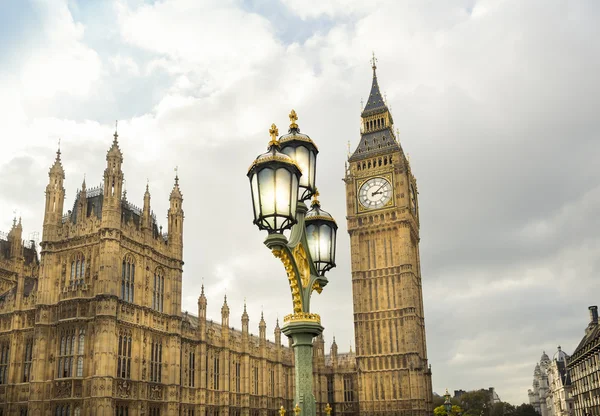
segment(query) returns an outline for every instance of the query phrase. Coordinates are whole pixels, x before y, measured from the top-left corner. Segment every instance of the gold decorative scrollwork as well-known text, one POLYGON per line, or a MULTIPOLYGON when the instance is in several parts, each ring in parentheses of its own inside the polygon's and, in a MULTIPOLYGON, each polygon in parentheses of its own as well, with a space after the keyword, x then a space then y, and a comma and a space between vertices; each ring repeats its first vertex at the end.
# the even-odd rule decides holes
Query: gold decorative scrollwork
POLYGON ((318 295, 319 294, 321 293, 323 289, 317 281, 316 280, 313 284, 312 289, 313 291, 317 291, 318 295))
POLYGON ((302 301, 298 284, 298 280, 293 267, 292 260, 286 250, 273 249, 272 251, 273 255, 281 260, 283 264, 287 274, 292 295, 293 300, 294 312, 297 313, 302 313, 302 301))
POLYGON ((305 249, 301 242, 293 249, 293 256, 296 262, 296 263, 303 287, 305 288, 309 285, 310 277, 310 266, 307 254, 305 249))
POLYGON ((298 313, 290 314, 285 316, 284 318, 284 322, 314 322, 320 324, 321 320, 319 315, 314 313, 300 312, 298 313))

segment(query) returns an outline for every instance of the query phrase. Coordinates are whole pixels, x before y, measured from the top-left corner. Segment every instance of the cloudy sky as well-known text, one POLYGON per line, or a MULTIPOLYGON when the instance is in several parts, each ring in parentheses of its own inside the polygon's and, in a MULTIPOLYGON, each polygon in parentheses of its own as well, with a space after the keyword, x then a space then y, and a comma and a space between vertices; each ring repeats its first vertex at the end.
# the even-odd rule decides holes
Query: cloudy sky
POLYGON ((186 215, 183 307, 194 314, 202 280, 209 298, 209 316, 219 321, 223 295, 227 292, 233 322, 238 322, 245 296, 255 334, 263 308, 271 337, 276 318, 291 312, 292 305, 283 268, 262 244, 265 236, 253 226, 246 170, 256 155, 264 151, 273 121, 285 132, 290 108, 298 112, 300 129, 314 138, 320 149, 317 181, 323 206, 341 223, 337 268, 329 273, 330 284, 312 304, 322 317, 328 349, 334 334, 341 350, 354 346, 348 245, 342 177, 348 149, 359 141, 360 98, 367 99, 371 80, 370 55, 376 51, 380 86, 386 92, 404 150, 409 153, 420 191, 422 268, 429 359, 433 369, 434 391, 495 386, 502 399, 515 403, 526 401, 534 366, 544 349, 552 356, 559 343, 569 354, 575 348, 588 321, 587 306, 600 303, 600 124, 598 113, 600 106, 600 2, 593 0, 459 0, 429 1, 289 0, 41 1, 0 0, 0 230, 9 231, 14 209, 23 219, 25 236, 41 231, 45 186, 59 137, 65 167, 68 210, 85 173, 88 187, 99 184, 117 118, 129 201, 141 205, 145 183, 149 179, 153 209, 164 226, 175 166, 179 166, 186 215))

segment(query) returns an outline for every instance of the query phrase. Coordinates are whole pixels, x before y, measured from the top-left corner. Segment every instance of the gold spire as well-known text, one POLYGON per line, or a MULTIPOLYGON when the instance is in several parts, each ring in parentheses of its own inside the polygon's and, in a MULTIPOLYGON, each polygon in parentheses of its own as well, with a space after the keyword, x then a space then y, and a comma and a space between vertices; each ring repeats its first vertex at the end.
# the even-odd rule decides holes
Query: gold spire
POLYGON ((330 415, 332 410, 333 410, 328 402, 327 404, 324 410, 325 410, 326 414, 327 415, 329 416, 330 415))
POLYGON ((273 123, 271 126, 270 130, 269 128, 269 133, 271 137, 271 141, 269 143, 269 147, 272 146, 279 146, 279 141, 278 143, 277 137, 279 133, 278 132, 277 126, 273 123))
POLYGON ((298 129, 298 126, 296 122, 298 119, 297 115, 294 109, 292 109, 289 115, 290 123, 290 129, 298 129))
POLYGON ((301 409, 298 403, 296 403, 296 405, 293 410, 294 410, 294 412, 296 416, 300 415, 301 411, 301 409))
POLYGON ((375 56, 374 52, 373 50, 372 55, 371 61, 373 72, 374 70, 374 76, 377 66, 376 67, 377 58, 375 56))
POLYGON ((280 416, 284 416, 286 412, 283 406, 281 406, 278 412, 280 416))
POLYGON ((315 189, 315 191, 313 195, 313 200, 311 204, 311 206, 317 205, 321 204, 320 203, 318 199, 318 198, 320 194, 318 190, 319 189, 315 189))

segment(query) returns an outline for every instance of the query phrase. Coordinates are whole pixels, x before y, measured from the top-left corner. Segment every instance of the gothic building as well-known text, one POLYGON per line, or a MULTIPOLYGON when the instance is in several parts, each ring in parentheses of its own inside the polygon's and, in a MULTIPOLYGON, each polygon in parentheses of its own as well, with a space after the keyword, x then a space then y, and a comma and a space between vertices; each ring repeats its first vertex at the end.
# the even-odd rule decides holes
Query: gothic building
POLYGON ((548 369, 550 364, 550 360, 548 356, 544 351, 540 359, 540 362, 536 364, 534 371, 534 377, 532 385, 532 389, 528 389, 529 402, 541 416, 548 416, 547 397, 549 389, 548 374, 548 369))
MULTIPOLYGON (((43 234, 39 249, 34 242, 23 242, 21 221, 15 221, 8 235, 0 233, 0 415, 85 416, 235 415, 276 416, 281 406, 293 415, 294 360, 292 347, 283 345, 278 322, 274 329, 274 343, 266 339, 267 325, 261 316, 257 336, 250 335, 250 320, 244 305, 240 331, 233 328, 226 298, 222 303, 220 324, 206 319, 207 299, 202 288, 196 315, 181 311, 184 219, 183 195, 176 175, 170 197, 165 233, 152 212, 150 189, 146 186, 141 209, 129 201, 124 190, 124 161, 116 132, 107 153, 102 186, 88 189, 84 180, 72 206, 65 215, 65 175, 59 150, 49 173, 44 206, 43 234)), ((349 161, 345 178, 348 202, 348 224, 351 240, 356 352, 340 353, 334 340, 328 355, 321 335, 313 340, 313 373, 318 415, 324 415, 325 404, 330 403, 333 415, 424 415, 432 412, 431 374, 427 362, 418 246, 419 228, 416 182, 393 129, 393 120, 380 94, 374 67, 371 95, 362 115, 361 142, 349 161)))
POLYGON ((598 320, 598 306, 589 306, 590 320, 585 329, 585 333, 579 344, 573 353, 567 360, 567 365, 568 373, 572 383, 571 388, 574 409, 572 414, 575 416, 581 416, 600 415, 600 326, 598 320))
POLYGON ((573 416, 574 408, 573 400, 571 392, 571 379, 566 364, 569 357, 559 346, 551 361, 549 357, 544 351, 541 357, 540 361, 535 367, 532 388, 528 390, 529 402, 541 416, 573 416))
POLYGON ((349 159, 345 175, 348 231, 350 235, 353 302, 359 405, 361 415, 381 415, 400 414, 423 415, 432 413, 432 397, 431 374, 427 358, 419 247, 419 211, 416 180, 394 129, 393 118, 379 88, 375 61, 373 57, 373 78, 369 98, 361 114, 361 136, 359 144, 349 159))

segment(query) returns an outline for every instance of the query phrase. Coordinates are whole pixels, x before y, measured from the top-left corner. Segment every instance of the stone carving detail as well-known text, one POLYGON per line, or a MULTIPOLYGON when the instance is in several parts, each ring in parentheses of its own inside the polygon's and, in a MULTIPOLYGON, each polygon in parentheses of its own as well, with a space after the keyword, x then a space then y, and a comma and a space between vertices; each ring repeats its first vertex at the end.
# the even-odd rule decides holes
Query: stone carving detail
POLYGON ((149 399, 152 400, 162 400, 162 389, 160 386, 156 385, 155 385, 151 387, 149 391, 149 399))
POLYGON ((131 384, 129 383, 125 380, 121 381, 117 381, 117 393, 119 397, 127 398, 131 396, 131 384))
POLYGON ((60 398, 70 397, 71 395, 71 382, 69 381, 59 381, 55 382, 55 397, 60 398))

